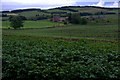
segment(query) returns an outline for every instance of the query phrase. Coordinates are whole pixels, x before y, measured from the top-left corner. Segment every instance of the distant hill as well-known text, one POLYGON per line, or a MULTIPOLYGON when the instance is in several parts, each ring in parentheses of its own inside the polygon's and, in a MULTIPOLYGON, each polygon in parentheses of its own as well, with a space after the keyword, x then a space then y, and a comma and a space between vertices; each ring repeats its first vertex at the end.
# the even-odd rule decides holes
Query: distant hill
POLYGON ((59 7, 54 9, 66 8, 94 8, 103 9, 114 10, 118 10, 120 8, 110 8, 104 7, 92 6, 62 6, 64 7, 59 7))
POLYGON ((51 12, 58 10, 63 11, 61 10, 65 10, 66 13, 66 11, 71 12, 78 12, 78 10, 83 9, 87 11, 87 9, 91 9, 96 10, 94 9, 105 10, 119 10, 119 8, 108 8, 104 7, 90 6, 62 6, 64 7, 59 7, 46 10, 36 9, 37 8, 25 9, 21 9, 9 11, 2 11, 2 13, 17 13, 22 12, 26 11, 24 12, 29 11, 37 11, 45 13, 51 13, 48 11, 53 11, 51 12))
MULTIPOLYGON (((51 17, 52 14, 63 16, 66 16, 67 13, 79 13, 83 14, 81 13, 90 14, 96 14, 94 13, 100 14, 102 12, 103 13, 114 14, 118 13, 119 8, 107 8, 103 7, 91 6, 66 6, 62 7, 59 7, 46 10, 37 9, 35 8, 25 9, 21 9, 9 11, 2 11, 3 14, 6 15, 14 14, 24 16, 29 20, 34 19, 37 15, 37 17, 40 16, 44 16, 45 15, 51 17)), ((7 17, 4 18, 7 19, 7 17)))

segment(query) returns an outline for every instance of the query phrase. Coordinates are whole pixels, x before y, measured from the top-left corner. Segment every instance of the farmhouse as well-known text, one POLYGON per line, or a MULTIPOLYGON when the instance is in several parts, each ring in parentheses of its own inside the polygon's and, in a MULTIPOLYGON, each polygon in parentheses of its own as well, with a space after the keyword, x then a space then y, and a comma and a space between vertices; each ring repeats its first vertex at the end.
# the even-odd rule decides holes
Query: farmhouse
POLYGON ((62 22, 64 19, 57 15, 58 16, 53 16, 52 21, 55 22, 62 22))

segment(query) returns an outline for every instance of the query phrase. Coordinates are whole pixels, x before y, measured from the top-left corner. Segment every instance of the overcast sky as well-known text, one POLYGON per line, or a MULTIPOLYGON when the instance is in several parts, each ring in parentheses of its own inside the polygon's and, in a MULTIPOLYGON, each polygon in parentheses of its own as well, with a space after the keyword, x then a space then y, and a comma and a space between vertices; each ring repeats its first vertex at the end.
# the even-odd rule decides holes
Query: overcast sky
POLYGON ((93 6, 108 7, 118 7, 118 4, 119 0, 2 0, 1 2, 2 6, 2 10, 13 10, 17 9, 32 8, 37 8, 46 9, 58 7, 65 6, 93 6))

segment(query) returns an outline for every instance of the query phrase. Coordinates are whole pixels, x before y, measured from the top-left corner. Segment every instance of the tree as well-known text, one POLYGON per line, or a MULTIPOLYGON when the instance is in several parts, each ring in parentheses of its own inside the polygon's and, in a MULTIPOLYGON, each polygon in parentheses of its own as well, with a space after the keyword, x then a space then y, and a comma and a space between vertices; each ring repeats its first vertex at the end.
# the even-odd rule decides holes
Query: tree
POLYGON ((71 17, 72 20, 70 21, 74 24, 80 24, 81 17, 79 16, 81 15, 76 14, 72 14, 72 19, 71 17))
POLYGON ((15 29, 22 27, 23 27, 23 18, 22 20, 21 16, 13 16, 9 18, 10 23, 11 21, 10 26, 13 27, 15 29))
POLYGON ((67 20, 63 20, 64 25, 67 25, 67 20))
POLYGON ((75 24, 79 24, 83 25, 87 24, 87 20, 85 18, 81 18, 81 16, 80 15, 76 13, 77 14, 68 14, 69 18, 68 19, 69 22, 75 24))
POLYGON ((82 25, 86 25, 87 24, 87 20, 85 18, 81 18, 81 23, 82 25))
POLYGON ((72 17, 72 14, 70 13, 68 13, 68 20, 71 24, 72 17))
POLYGON ((26 20, 28 19, 24 16, 19 16, 22 20, 26 20))

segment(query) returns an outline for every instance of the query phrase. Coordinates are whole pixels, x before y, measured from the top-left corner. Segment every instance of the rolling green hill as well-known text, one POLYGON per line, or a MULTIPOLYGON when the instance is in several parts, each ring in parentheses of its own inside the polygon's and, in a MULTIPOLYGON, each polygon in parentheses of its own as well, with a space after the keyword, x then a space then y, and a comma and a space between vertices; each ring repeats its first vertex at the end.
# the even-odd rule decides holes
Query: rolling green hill
MULTIPOLYGON (((36 9, 22 9, 10 11, 4 11, 1 13, 6 14, 15 14, 24 16, 28 19, 35 17, 36 15, 40 15, 40 16, 44 15, 51 16, 51 14, 55 14, 64 16, 68 13, 89 13, 94 14, 98 12, 111 13, 116 13, 114 14, 118 13, 118 8, 107 8, 101 7, 87 6, 82 6, 84 7, 78 6, 63 6, 65 7, 60 7, 46 10, 36 9)), ((3 19, 7 19, 5 18, 3 17, 3 19)))

